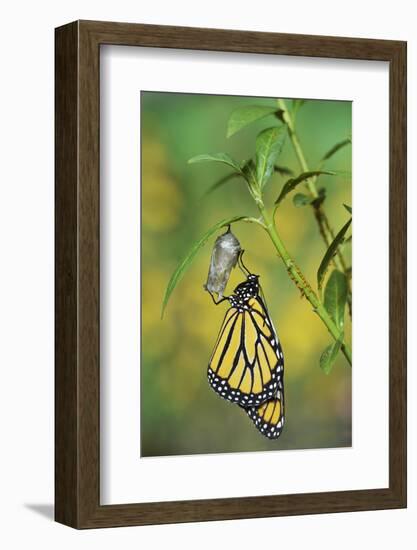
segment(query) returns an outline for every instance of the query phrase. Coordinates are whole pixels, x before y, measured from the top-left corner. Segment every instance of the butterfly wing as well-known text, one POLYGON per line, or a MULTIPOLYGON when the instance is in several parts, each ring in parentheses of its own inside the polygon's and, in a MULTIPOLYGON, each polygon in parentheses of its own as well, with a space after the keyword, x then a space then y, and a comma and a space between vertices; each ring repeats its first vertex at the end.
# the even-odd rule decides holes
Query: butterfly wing
POLYGON ((284 360, 282 350, 275 330, 266 308, 260 297, 249 299, 247 309, 232 307, 227 312, 208 367, 208 379, 211 386, 220 396, 244 407, 258 406, 275 395, 282 380, 284 360))
POLYGON ((258 407, 253 407, 246 409, 247 413, 260 433, 270 439, 276 439, 281 435, 284 425, 285 420, 284 409, 284 394, 280 389, 275 397, 265 402, 258 407))

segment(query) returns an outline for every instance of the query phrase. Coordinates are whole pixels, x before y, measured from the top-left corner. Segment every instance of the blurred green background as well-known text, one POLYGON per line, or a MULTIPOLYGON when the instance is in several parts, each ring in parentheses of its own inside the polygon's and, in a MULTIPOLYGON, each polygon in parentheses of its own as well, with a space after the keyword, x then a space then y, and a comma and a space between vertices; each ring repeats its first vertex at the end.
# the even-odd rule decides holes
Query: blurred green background
MULTIPOLYGON (((173 271, 192 245, 210 226, 224 218, 235 215, 259 215, 243 180, 233 180, 206 197, 207 188, 228 172, 228 167, 214 163, 188 165, 187 160, 200 153, 226 152, 239 161, 254 156, 255 137, 260 130, 277 124, 277 120, 271 116, 249 126, 229 139, 225 137, 228 117, 236 107, 256 104, 274 106, 275 100, 267 98, 197 95, 151 92, 141 92, 142 223, 141 248, 142 289, 141 360, 141 456, 156 456, 223 452, 340 447, 351 445, 351 369, 341 353, 329 376, 319 369, 319 357, 330 341, 327 330, 289 278, 268 237, 258 225, 240 223, 232 226, 245 251, 245 262, 251 271, 259 274, 269 310, 283 347, 285 359, 285 378, 286 424, 280 439, 272 442, 260 434, 242 409, 222 399, 209 387, 206 376, 208 362, 224 315, 228 305, 224 303, 216 307, 203 289, 207 276, 214 236, 201 251, 173 293, 162 321, 161 304, 167 283, 173 271)), ((310 100, 303 105, 297 115, 297 131, 310 168, 316 169, 321 158, 333 145, 351 135, 351 102, 310 100)), ((277 226, 284 242, 311 284, 316 288, 316 272, 325 251, 311 208, 294 208, 290 195, 283 203, 276 216, 277 226)), ((349 217, 342 203, 351 204, 351 149, 349 145, 343 148, 328 161, 326 169, 338 171, 338 176, 322 176, 317 184, 327 189, 326 210, 334 230, 339 230, 349 217)), ((288 138, 277 163, 293 170, 296 176, 300 171, 288 138)), ((276 174, 267 185, 265 203, 270 207, 287 178, 276 174)), ((225 293, 231 293, 235 285, 242 280, 242 274, 235 269, 225 293)), ((346 338, 350 342, 351 327, 347 319, 346 338)), ((349 259, 351 254, 350 245, 344 251, 349 259)))

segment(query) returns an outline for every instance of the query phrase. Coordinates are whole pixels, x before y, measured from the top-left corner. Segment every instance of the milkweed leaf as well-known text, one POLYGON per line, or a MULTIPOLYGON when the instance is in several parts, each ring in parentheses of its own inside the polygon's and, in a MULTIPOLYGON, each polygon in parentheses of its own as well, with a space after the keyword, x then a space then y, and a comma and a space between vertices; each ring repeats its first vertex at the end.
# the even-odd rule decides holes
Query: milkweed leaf
POLYGON ((351 214, 352 214, 352 208, 349 206, 345 204, 343 204, 344 208, 351 214))
POLYGON ((310 171, 301 173, 299 176, 287 180, 282 189, 280 194, 275 202, 275 204, 281 203, 288 193, 295 189, 298 185, 304 181, 308 180, 309 178, 321 175, 335 175, 335 172, 325 171, 310 171))
POLYGON ((352 219, 349 220, 342 228, 329 246, 322 260, 317 273, 317 277, 318 289, 320 290, 322 286, 324 278, 330 263, 335 255, 340 244, 344 241, 344 237, 351 223, 352 219))
POLYGON ((344 273, 336 269, 334 269, 330 275, 324 291, 324 305, 339 330, 343 329, 344 323, 345 309, 348 291, 348 287, 346 277, 344 273))
POLYGON ((171 294, 191 264, 199 250, 204 246, 209 238, 217 231, 221 228, 233 223, 243 220, 249 220, 248 216, 235 216, 221 221, 212 226, 191 248, 189 252, 178 266, 172 275, 168 283, 164 296, 162 304, 161 317, 162 318, 171 294))
POLYGON ((284 126, 274 127, 266 129, 259 133, 256 139, 256 172, 257 182, 261 189, 263 188, 273 173, 276 160, 281 151, 285 138, 284 126))
POLYGON ((195 156, 188 160, 188 163, 191 164, 205 162, 217 162, 225 164, 233 168, 237 173, 241 173, 241 169, 238 162, 231 158, 228 154, 224 153, 214 153, 212 154, 202 154, 195 156))
POLYGON ((284 166, 275 165, 274 167, 274 171, 281 175, 285 176, 291 176, 293 175, 293 171, 289 168, 284 166))
POLYGON ((343 341, 344 336, 343 331, 338 339, 332 344, 325 348, 320 358, 320 367, 325 374, 329 374, 331 371, 338 354, 341 348, 343 341))
POLYGON ((237 178, 241 175, 235 172, 226 175, 210 186, 204 194, 205 197, 221 187, 225 184, 233 179, 237 178))
POLYGON ((332 157, 335 153, 344 147, 349 144, 351 144, 351 140, 352 139, 348 138, 336 144, 322 157, 321 161, 323 162, 327 160, 332 157))
POLYGON ((227 137, 229 138, 241 129, 254 122, 277 112, 277 108, 273 107, 257 105, 247 106, 239 108, 233 111, 229 119, 227 129, 227 137))

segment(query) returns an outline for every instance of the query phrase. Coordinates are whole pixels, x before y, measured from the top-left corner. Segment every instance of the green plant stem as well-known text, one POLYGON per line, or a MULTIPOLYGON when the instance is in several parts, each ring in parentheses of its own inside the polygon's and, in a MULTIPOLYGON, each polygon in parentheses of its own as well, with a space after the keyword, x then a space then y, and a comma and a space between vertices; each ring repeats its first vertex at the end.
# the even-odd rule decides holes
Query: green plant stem
MULTIPOLYGON (((280 257, 285 265, 290 277, 302 293, 311 304, 314 310, 318 315, 326 326, 333 338, 337 341, 340 336, 340 332, 326 310, 324 306, 307 281, 298 267, 292 259, 281 239, 276 228, 267 211, 262 200, 258 198, 257 204, 263 220, 265 228, 273 243, 280 257)), ((352 360, 350 347, 346 343, 342 343, 342 351, 350 365, 352 365, 352 360)))
MULTIPOLYGON (((310 171, 301 146, 296 133, 295 128, 294 122, 289 112, 283 99, 277 99, 277 103, 279 108, 283 111, 283 120, 287 126, 290 138, 302 171, 304 172, 308 172, 310 171)), ((314 178, 309 178, 306 183, 309 190, 313 198, 318 198, 319 195, 316 187, 314 182, 314 178)))
MULTIPOLYGON (((283 119, 288 129, 289 136, 299 163, 300 167, 303 172, 309 172, 310 170, 305 157, 295 129, 294 121, 287 108, 285 101, 282 99, 277 99, 277 105, 283 112, 283 119)), ((314 213, 319 229, 319 231, 327 247, 328 247, 334 238, 334 233, 330 225, 328 218, 321 205, 317 206, 313 205, 314 213)), ((334 259, 336 267, 342 270, 345 275, 348 282, 349 294, 348 302, 350 315, 351 315, 351 285, 346 263, 342 253, 339 249, 334 259)), ((307 180, 306 184, 311 196, 315 199, 319 197, 315 182, 315 178, 313 177, 307 180)), ((319 169, 323 169, 321 164, 319 169)))

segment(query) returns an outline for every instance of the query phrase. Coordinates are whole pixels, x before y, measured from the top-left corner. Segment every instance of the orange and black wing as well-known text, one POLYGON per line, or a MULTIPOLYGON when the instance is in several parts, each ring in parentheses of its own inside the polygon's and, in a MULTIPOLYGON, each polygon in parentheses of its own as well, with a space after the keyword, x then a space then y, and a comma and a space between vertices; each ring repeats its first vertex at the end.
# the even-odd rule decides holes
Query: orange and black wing
POLYGON ((281 435, 284 425, 285 420, 284 409, 284 396, 283 391, 279 390, 277 393, 276 397, 265 402, 258 407, 254 407, 246 409, 248 415, 252 420, 255 426, 260 432, 263 435, 271 439, 276 439, 281 435))
POLYGON ((244 407, 257 406, 276 395, 282 381, 284 361, 283 353, 275 330, 261 297, 249 299, 247 309, 231 307, 226 314, 208 368, 208 379, 211 386, 221 397, 244 407))

